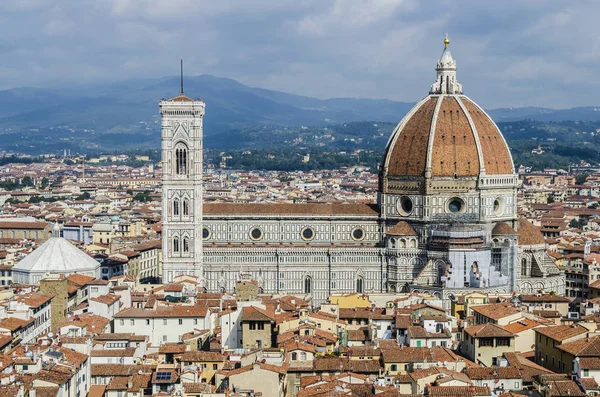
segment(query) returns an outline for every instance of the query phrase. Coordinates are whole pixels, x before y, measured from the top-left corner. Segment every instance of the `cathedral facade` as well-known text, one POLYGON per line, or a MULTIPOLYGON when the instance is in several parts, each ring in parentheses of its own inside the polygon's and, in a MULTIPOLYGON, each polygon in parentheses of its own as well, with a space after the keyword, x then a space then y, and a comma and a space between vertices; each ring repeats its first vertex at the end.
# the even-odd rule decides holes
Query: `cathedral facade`
POLYGON ((315 305, 320 305, 333 293, 427 292, 445 300, 473 290, 503 293, 549 291, 564 295, 565 277, 546 253, 544 240, 539 229, 517 215, 516 191, 519 183, 509 149, 500 131, 484 110, 463 94, 456 77, 456 63, 451 56, 446 38, 444 50, 436 68, 437 75, 428 95, 405 116, 390 136, 381 164, 377 204, 252 204, 202 203, 202 120, 205 104, 182 95, 160 103, 162 117, 163 213, 163 282, 170 282, 178 273, 198 276, 204 289, 211 292, 232 292, 239 279, 256 279, 263 293, 310 294, 315 305))

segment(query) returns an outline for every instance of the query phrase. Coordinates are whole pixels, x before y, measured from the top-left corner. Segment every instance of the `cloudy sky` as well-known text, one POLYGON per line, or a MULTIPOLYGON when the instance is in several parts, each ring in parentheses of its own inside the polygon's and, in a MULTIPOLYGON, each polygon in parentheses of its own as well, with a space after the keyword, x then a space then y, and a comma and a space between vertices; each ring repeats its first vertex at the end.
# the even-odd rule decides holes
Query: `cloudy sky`
POLYGON ((156 77, 177 74, 179 58, 184 57, 187 74, 209 74, 236 79, 244 84, 322 98, 348 96, 414 101, 426 95, 435 75, 435 62, 443 48, 442 40, 446 31, 450 36, 452 53, 459 66, 458 78, 467 94, 485 107, 532 106, 568 107, 600 104, 600 36, 598 32, 600 1, 524 0, 489 1, 429 0, 20 0, 0 2, 0 88, 113 82, 136 77, 156 77))

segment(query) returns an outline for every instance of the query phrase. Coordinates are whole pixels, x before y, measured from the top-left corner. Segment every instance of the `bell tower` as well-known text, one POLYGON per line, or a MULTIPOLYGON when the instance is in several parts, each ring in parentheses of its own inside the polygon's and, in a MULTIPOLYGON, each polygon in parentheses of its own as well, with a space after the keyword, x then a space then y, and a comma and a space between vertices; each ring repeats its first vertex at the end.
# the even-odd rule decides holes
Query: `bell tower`
POLYGON ((172 282, 175 277, 183 274, 195 276, 201 281, 203 275, 202 260, 202 175, 203 149, 202 145, 203 131, 203 117, 205 113, 205 102, 186 97, 183 90, 183 63, 182 65, 180 95, 174 98, 160 101, 159 106, 161 116, 162 156, 162 244, 163 260, 162 279, 163 283, 172 282))

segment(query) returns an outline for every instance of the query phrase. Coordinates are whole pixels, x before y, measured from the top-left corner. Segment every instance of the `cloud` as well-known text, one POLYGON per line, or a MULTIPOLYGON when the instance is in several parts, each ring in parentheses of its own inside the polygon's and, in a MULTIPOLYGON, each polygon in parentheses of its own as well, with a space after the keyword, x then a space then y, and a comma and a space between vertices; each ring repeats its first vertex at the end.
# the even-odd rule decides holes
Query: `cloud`
POLYGON ((596 73, 600 58, 600 37, 596 32, 596 16, 600 14, 600 2, 551 2, 539 0, 497 2, 433 0, 425 2, 413 0, 218 0, 104 0, 28 0, 0 3, 0 53, 4 54, 0 84, 1 89, 19 86, 57 86, 76 83, 106 83, 132 78, 156 77, 177 74, 179 57, 185 58, 187 74, 207 73, 237 79, 245 84, 323 98, 344 96, 381 98, 414 101, 426 95, 435 75, 434 67, 443 47, 442 40, 446 31, 450 35, 452 52, 458 63, 458 77, 467 93, 485 107, 530 105, 560 107, 598 104, 596 93, 600 88, 596 73))

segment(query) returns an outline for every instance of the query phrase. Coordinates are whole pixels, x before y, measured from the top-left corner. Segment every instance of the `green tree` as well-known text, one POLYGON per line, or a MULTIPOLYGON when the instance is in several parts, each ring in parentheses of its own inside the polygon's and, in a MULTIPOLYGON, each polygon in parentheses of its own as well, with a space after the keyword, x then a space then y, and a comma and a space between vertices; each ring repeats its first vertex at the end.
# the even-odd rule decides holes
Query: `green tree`
POLYGON ((91 198, 91 196, 89 192, 84 192, 76 197, 76 200, 87 200, 91 198))
POLYGON ((142 193, 138 193, 134 196, 133 200, 135 201, 142 202, 148 202, 152 201, 152 199, 147 191, 142 193))
POLYGON ((34 186, 33 180, 32 180, 30 176, 24 176, 21 181, 21 185, 26 186, 34 186))
POLYGON ((49 181, 47 177, 43 177, 41 182, 40 187, 42 189, 46 189, 48 187, 49 183, 49 181))
POLYGON ((586 181, 589 174, 579 174, 576 176, 575 183, 578 185, 584 184, 586 181))

